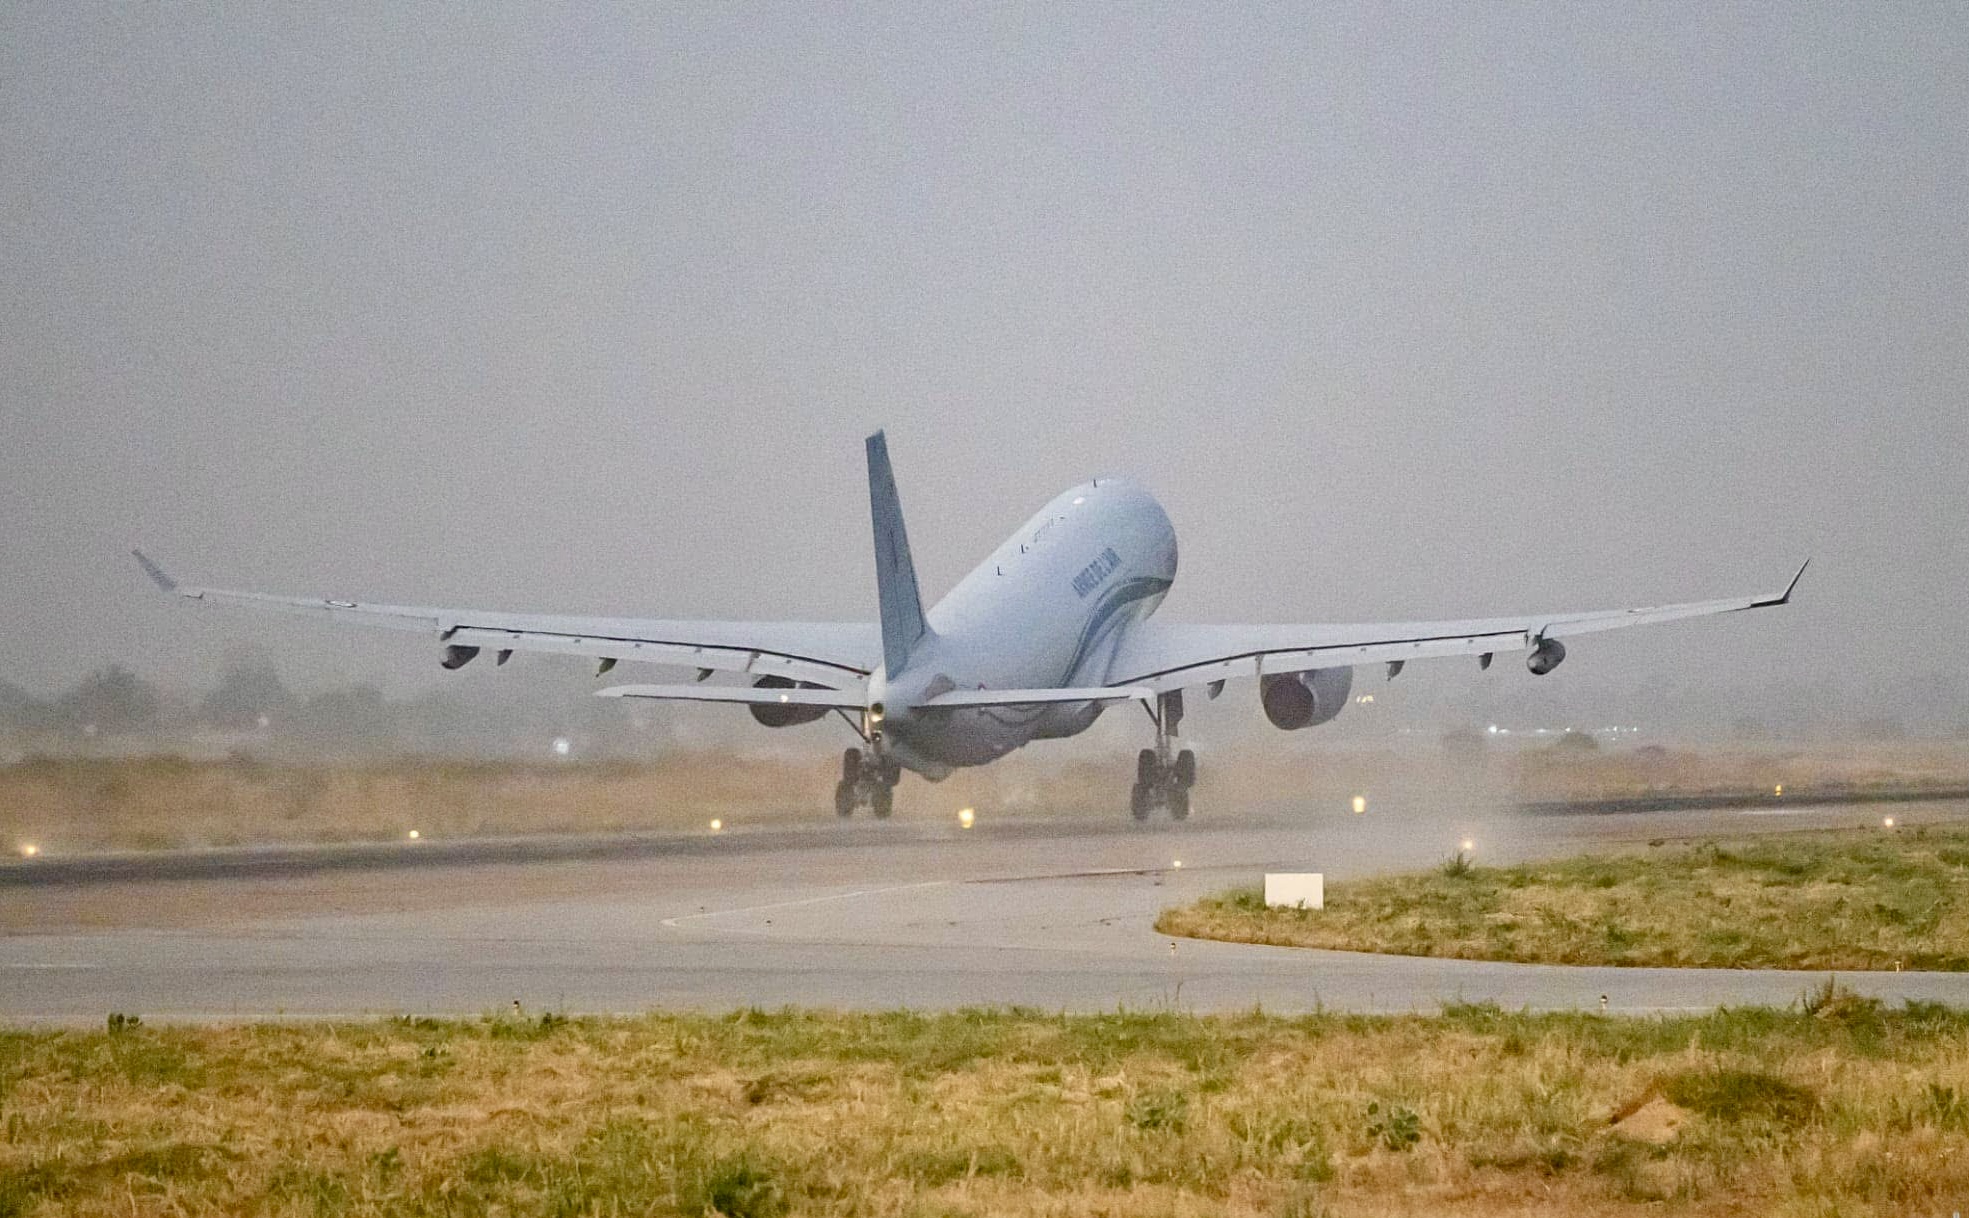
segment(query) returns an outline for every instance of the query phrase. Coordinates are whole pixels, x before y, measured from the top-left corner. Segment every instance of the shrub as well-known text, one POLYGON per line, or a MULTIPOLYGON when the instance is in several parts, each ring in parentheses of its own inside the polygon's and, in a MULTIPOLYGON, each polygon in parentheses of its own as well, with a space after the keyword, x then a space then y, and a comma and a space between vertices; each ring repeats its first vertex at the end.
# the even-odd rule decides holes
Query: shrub
POLYGON ((1179 1133, 1186 1124, 1189 1100, 1184 1092, 1172 1089, 1146 1093, 1136 1097, 1127 1107, 1126 1117, 1130 1124, 1145 1130, 1167 1130, 1179 1133))
POLYGON ((776 1218, 787 1210, 783 1191, 770 1172, 742 1156, 716 1163, 702 1182, 702 1210, 726 1218, 776 1218))
POLYGON ((1754 1070, 1716 1069, 1683 1072, 1666 1080, 1661 1090, 1672 1102, 1713 1119, 1732 1122, 1757 1120, 1783 1126, 1801 1125, 1817 1111, 1817 1097, 1812 1091, 1769 1073, 1754 1070))
POLYGON ((1414 1147, 1421 1139, 1419 1115, 1407 1107, 1391 1104, 1384 1110, 1379 1101, 1371 1101, 1366 1109, 1368 1138, 1396 1152, 1406 1151, 1414 1147))

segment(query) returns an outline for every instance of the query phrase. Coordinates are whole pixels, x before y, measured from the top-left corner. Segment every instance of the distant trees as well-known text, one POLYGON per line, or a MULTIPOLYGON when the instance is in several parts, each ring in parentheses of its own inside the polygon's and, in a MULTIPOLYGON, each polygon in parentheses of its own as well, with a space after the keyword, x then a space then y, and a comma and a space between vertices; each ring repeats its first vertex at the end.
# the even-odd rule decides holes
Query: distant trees
POLYGON ((350 684, 303 691, 288 686, 276 664, 256 655, 236 655, 210 686, 189 690, 159 687, 121 663, 91 670, 66 691, 28 691, 0 678, 0 761, 37 754, 126 754, 147 751, 201 756, 241 751, 273 757, 360 756, 411 752, 455 756, 548 756, 556 736, 570 736, 582 758, 645 756, 669 744, 671 720, 588 696, 593 682, 577 669, 556 673, 547 666, 527 681, 481 682, 470 689, 452 685, 393 699, 374 685, 350 684))
POLYGON ((163 700, 154 686, 121 665, 113 664, 88 674, 74 689, 57 700, 52 707, 54 718, 63 726, 87 736, 118 736, 154 730, 158 723, 163 700))
POLYGON ((326 690, 294 708, 281 734, 292 743, 331 752, 358 752, 389 747, 397 741, 399 715, 378 688, 367 684, 326 690))
POLYGON ((231 731, 249 731, 285 722, 294 713, 296 701, 271 665, 263 662, 248 662, 234 665, 223 674, 218 685, 205 695, 197 707, 200 720, 213 727, 231 731))

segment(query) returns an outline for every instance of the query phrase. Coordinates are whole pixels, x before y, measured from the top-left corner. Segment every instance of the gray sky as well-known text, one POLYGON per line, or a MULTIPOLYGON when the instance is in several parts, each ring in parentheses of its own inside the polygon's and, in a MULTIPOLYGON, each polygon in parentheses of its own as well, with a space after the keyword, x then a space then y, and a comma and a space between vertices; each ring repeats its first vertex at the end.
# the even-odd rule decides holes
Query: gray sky
MULTIPOLYGON (((148 589, 124 555, 135 542, 198 582, 425 603, 694 616, 871 617, 873 603, 860 436, 887 425, 927 594, 939 594, 1039 502, 1088 473, 1130 472, 1159 491, 1183 541, 1182 575, 1163 612, 1188 619, 1334 620, 1613 606, 1766 589, 1815 556, 1800 606, 1785 613, 1580 642, 1557 681, 1783 701, 1804 685, 1879 708, 1915 686, 1964 704, 1969 593, 1969 9, 1960 5, 1400 7, 851 7, 169 6, 23 3, 0 10, 0 678, 46 692, 113 658, 165 679, 204 680, 242 643, 280 652, 303 681, 378 680, 403 693, 439 682, 434 646, 417 639, 178 608, 148 589)), ((1424 685, 1478 680, 1455 664, 1424 685)))

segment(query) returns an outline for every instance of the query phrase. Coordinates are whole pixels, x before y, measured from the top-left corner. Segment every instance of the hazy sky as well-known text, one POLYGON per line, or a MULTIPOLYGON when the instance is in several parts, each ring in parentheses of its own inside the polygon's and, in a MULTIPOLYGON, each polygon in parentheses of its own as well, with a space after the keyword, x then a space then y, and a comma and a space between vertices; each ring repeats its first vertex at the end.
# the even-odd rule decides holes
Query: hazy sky
MULTIPOLYGON (((1182 574, 1163 612, 1183 619, 1338 620, 1613 606, 1766 589, 1817 559, 1792 611, 1580 642, 1554 682, 1620 682, 1770 700, 1787 680, 1838 684, 1871 707, 1938 671, 1969 690, 1969 6, 1112 6, 866 7, 114 6, 61 2, 0 9, 0 678, 46 692, 113 658, 165 679, 204 680, 242 643, 281 653, 306 680, 371 679, 405 693, 445 679, 426 640, 175 606, 143 582, 124 553, 136 543, 196 582, 433 604, 695 616, 872 617, 874 604, 860 437, 886 424, 927 595, 938 595, 1053 491, 1093 472, 1129 472, 1160 493, 1182 538, 1182 574)), ((1424 682, 1474 683, 1474 665, 1452 664, 1424 682)))

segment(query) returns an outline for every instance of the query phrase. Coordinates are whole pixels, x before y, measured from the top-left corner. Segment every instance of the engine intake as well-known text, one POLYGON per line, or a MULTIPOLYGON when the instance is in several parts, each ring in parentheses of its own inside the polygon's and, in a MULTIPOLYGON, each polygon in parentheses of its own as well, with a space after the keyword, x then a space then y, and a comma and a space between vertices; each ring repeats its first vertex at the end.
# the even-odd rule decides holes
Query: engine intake
MULTIPOLYGON (((750 705, 749 709, 756 722, 770 728, 788 727, 818 721, 828 713, 828 707, 768 703, 750 705)), ((826 687, 814 683, 798 682, 786 677, 767 675, 754 681, 754 688, 771 689, 818 689, 826 687)))
POLYGON ((1267 718, 1274 726, 1284 730, 1298 730, 1330 721, 1346 706, 1351 689, 1352 667, 1311 670, 1299 673, 1266 675, 1260 678, 1260 697, 1267 718))

